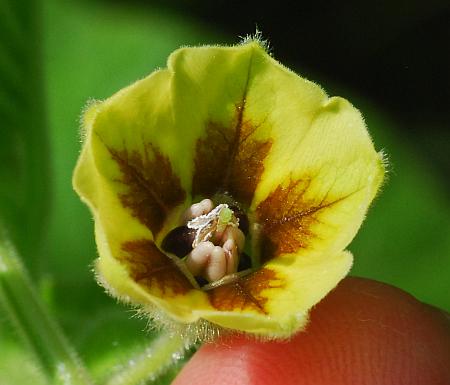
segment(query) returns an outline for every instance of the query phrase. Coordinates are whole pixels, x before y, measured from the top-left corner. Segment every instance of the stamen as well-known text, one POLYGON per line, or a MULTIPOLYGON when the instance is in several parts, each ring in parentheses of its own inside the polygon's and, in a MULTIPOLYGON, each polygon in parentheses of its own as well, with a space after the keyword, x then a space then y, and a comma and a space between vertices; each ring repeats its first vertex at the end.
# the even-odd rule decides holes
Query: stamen
MULTIPOLYGON (((167 234, 161 245, 164 250, 184 259, 185 266, 194 277, 206 280, 215 286, 217 282, 228 282, 228 277, 235 277, 241 264, 240 255, 243 251, 245 244, 245 236, 240 227, 241 223, 248 228, 248 220, 245 214, 237 207, 226 204, 220 204, 215 207, 210 199, 204 199, 198 203, 191 205, 183 215, 186 225, 177 227, 167 234)), ((247 267, 248 263, 243 264, 247 267)))
POLYGON ((226 261, 226 274, 231 274, 237 271, 238 264, 239 260, 238 248, 237 247, 234 239, 227 239, 223 244, 223 249, 225 253, 226 261))
MULTIPOLYGON (((243 233, 239 228, 239 219, 234 215, 234 211, 226 204, 220 204, 208 212, 191 219, 187 224, 188 228, 196 231, 196 236, 192 244, 193 250, 186 258, 186 265, 194 276, 200 276, 211 282, 217 281, 228 275, 236 273, 239 265, 239 253, 243 250, 245 242, 245 237, 243 233)), ((192 208, 187 211, 193 212, 192 208)))
POLYGON ((214 205, 211 199, 204 199, 203 200, 197 203, 192 205, 188 208, 184 214, 183 218, 185 222, 187 222, 197 217, 199 217, 208 213, 213 209, 214 205))
POLYGON ((187 223, 187 227, 197 231, 196 236, 192 245, 195 248, 200 242, 209 241, 214 235, 217 242, 220 239, 228 226, 237 227, 239 222, 233 214, 233 211, 229 208, 227 204, 220 204, 208 213, 197 217, 191 220, 187 223))

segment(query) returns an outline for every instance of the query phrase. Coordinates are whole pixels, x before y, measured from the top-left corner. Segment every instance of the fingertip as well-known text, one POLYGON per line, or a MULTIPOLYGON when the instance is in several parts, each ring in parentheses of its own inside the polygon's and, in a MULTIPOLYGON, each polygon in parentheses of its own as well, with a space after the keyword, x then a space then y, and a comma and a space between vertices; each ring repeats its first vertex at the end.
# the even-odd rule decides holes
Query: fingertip
POLYGON ((310 322, 305 331, 298 333, 290 341, 264 342, 237 335, 224 337, 215 343, 204 345, 185 367, 175 381, 175 385, 192 384, 234 384, 281 384, 318 385, 371 384, 396 385, 400 383, 412 385, 426 384, 445 385, 450 383, 450 324, 447 316, 441 311, 421 303, 402 290, 374 281, 358 278, 347 278, 317 306, 311 312, 310 322))

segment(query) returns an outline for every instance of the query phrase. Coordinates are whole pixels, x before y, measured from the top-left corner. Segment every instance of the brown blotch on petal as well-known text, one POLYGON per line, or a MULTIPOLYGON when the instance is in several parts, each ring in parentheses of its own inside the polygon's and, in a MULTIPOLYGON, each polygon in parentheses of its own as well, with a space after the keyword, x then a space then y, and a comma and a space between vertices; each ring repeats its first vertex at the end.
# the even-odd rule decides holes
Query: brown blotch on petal
POLYGON ((162 227, 170 210, 183 202, 186 197, 186 193, 181 186, 180 179, 173 172, 169 159, 151 144, 146 144, 143 155, 139 151, 117 150, 107 147, 113 159, 119 166, 121 173, 121 177, 118 181, 125 186, 127 191, 118 195, 123 205, 131 210, 133 216, 150 229, 154 235, 158 234, 162 227))
POLYGON ((312 239, 318 236, 311 231, 311 224, 319 222, 316 216, 320 211, 330 207, 340 202, 353 194, 333 199, 327 195, 319 202, 307 200, 304 196, 311 183, 311 179, 307 179, 291 180, 289 184, 285 187, 280 185, 263 201, 258 206, 256 210, 256 215, 257 221, 262 225, 261 234, 261 262, 263 263, 282 254, 294 253, 300 249, 308 247, 312 239))
POLYGON ((149 290, 156 287, 165 295, 176 295, 183 294, 192 289, 192 286, 173 261, 169 257, 159 250, 155 244, 149 240, 144 239, 140 240, 125 242, 122 246, 123 253, 118 259, 127 266, 131 278, 136 282, 149 290))
POLYGON ((218 287, 208 292, 209 299, 212 306, 217 309, 223 311, 248 310, 250 309, 263 314, 267 314, 265 307, 268 298, 263 296, 262 291, 271 288, 282 288, 283 284, 279 282, 275 272, 267 268, 263 268, 247 276, 243 277, 232 283, 218 287))
POLYGON ((193 180, 193 195, 211 196, 219 192, 227 192, 237 201, 248 206, 251 202, 255 191, 264 170, 264 161, 273 143, 269 140, 256 140, 253 135, 257 128, 251 121, 243 119, 244 104, 236 106, 236 115, 233 123, 229 126, 225 126, 212 122, 207 122, 206 136, 199 139, 196 146, 195 169, 193 180))

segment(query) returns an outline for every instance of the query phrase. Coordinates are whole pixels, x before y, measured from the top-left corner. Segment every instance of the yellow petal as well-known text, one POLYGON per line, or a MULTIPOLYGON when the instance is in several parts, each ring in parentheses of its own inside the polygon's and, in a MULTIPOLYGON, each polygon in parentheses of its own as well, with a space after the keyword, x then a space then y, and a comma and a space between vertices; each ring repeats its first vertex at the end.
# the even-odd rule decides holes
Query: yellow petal
POLYGON ((303 258, 297 258, 293 255, 288 259, 275 259, 269 262, 264 268, 236 283, 220 288, 216 294, 217 299, 210 295, 213 304, 218 311, 198 311, 199 316, 221 326, 271 338, 287 338, 307 324, 309 310, 323 298, 348 272, 352 263, 352 256, 347 250, 332 256, 324 255, 320 258, 310 260, 303 258))
POLYGON ((251 86, 252 72, 252 62, 255 55, 267 55, 259 43, 254 42, 234 47, 207 47, 182 49, 175 52, 169 59, 169 68, 174 74, 172 85, 174 111, 177 127, 185 147, 184 152, 188 158, 193 159, 192 182, 192 195, 197 198, 210 197, 219 191, 226 191, 242 204, 249 206, 263 170, 262 162, 270 149, 271 143, 267 140, 255 140, 251 137, 257 128, 244 119, 247 92, 251 86), (185 132, 189 132, 189 142, 185 138, 185 132))
POLYGON ((85 139, 74 177, 75 189, 93 212, 99 256, 97 267, 101 283, 115 296, 148 308, 155 305, 179 323, 190 323, 205 319, 224 327, 275 337, 287 336, 305 324, 308 310, 333 288, 350 268, 351 254, 342 251, 353 238, 383 178, 383 167, 380 155, 376 153, 359 112, 343 99, 327 97, 319 87, 287 70, 270 57, 256 41, 233 47, 208 47, 179 49, 170 56, 167 69, 160 70, 124 89, 103 102, 94 104, 86 113, 84 123, 85 139), (261 240, 253 251, 264 264, 259 271, 230 284, 205 292, 195 289, 183 273, 178 259, 163 252, 158 248, 167 232, 179 225, 180 214, 192 202, 227 190, 250 214, 253 236, 261 240))
POLYGON ((159 71, 119 92, 106 101, 96 104, 87 111, 84 124, 85 138, 83 150, 74 177, 75 188, 92 209, 96 222, 97 241, 100 257, 97 267, 102 281, 116 295, 143 304, 152 303, 165 309, 175 318, 190 322, 195 318, 192 308, 211 309, 207 296, 189 285, 169 257, 162 265, 157 248, 165 234, 178 224, 179 213, 191 202, 190 190, 193 179, 197 189, 193 195, 207 195, 209 191, 201 190, 205 186, 218 190, 221 174, 216 168, 224 168, 224 162, 217 162, 219 152, 229 155, 229 148, 234 143, 222 143, 218 151, 207 143, 206 147, 215 161, 194 162, 194 153, 202 152, 198 148, 204 134, 213 126, 222 125, 234 129, 238 121, 236 116, 237 104, 242 102, 246 87, 248 67, 255 45, 251 45, 230 48, 216 47, 177 50, 169 59, 168 69, 159 71), (214 180, 200 181, 205 164, 207 177, 213 175, 214 180), (143 301, 142 291, 147 294, 143 301))
POLYGON ((272 145, 269 153, 264 161, 264 171, 251 205, 256 221, 262 224, 263 250, 262 260, 264 261, 279 255, 293 253, 310 257, 315 254, 334 255, 349 244, 362 222, 368 208, 383 180, 384 168, 382 154, 376 153, 360 112, 344 99, 337 97, 329 98, 320 87, 298 76, 280 65, 268 56, 257 50, 252 61, 251 73, 256 74, 251 79, 246 98, 244 120, 254 122, 258 127, 256 137, 270 138, 272 145))
MULTIPOLYGON (((209 306, 204 293, 194 289, 171 259, 157 249, 153 235, 154 222, 143 220, 133 212, 133 207, 125 206, 123 195, 128 193, 128 183, 122 188, 122 175, 115 159, 108 153, 109 149, 97 136, 96 126, 105 104, 97 103, 86 112, 84 123, 85 136, 83 149, 74 174, 74 188, 89 206, 94 216, 97 246, 100 257, 96 265, 100 281, 113 295, 126 301, 148 306, 158 306, 170 314, 173 318, 189 322, 196 321, 191 311, 192 303, 200 306, 209 306)), ((133 197, 139 202, 140 196, 133 197)))

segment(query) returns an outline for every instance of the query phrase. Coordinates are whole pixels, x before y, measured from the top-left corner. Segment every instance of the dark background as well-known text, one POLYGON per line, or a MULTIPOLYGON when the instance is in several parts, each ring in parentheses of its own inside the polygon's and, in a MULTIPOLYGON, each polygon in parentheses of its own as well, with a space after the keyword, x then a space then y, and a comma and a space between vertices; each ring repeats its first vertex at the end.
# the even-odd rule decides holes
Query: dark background
MULTIPOLYGON (((269 41, 277 58, 284 63, 362 92, 386 112, 395 117, 405 138, 415 144, 417 151, 432 161, 444 178, 449 179, 450 163, 448 154, 450 111, 450 2, 443 0, 422 1, 384 0, 373 2, 353 0, 347 1, 210 1, 206 0, 182 1, 141 1, 127 2, 115 0, 117 4, 133 4, 138 7, 149 7, 157 5, 201 22, 209 29, 224 32, 230 37, 245 36, 258 28, 269 41)), ((332 95, 333 87, 326 87, 332 95)))
MULTIPOLYGON (((7 225, 41 298, 61 325, 99 384, 113 369, 129 362, 131 355, 144 349, 157 333, 145 333, 147 321, 134 317, 130 309, 109 298, 95 282, 92 266, 96 253, 91 215, 72 190, 71 177, 80 149, 79 120, 88 99, 103 99, 164 65, 170 53, 181 46, 205 44, 235 44, 242 37, 255 32, 256 26, 269 41, 275 58, 301 75, 321 85, 329 95, 340 95, 350 100, 363 114, 377 149, 384 149, 389 159, 389 176, 381 194, 374 203, 360 231, 349 247, 356 257, 351 274, 371 278, 400 287, 425 302, 450 311, 450 261, 449 138, 450 65, 449 61, 450 7, 448 1, 405 1, 275 2, 193 1, 20 0, 0 0, 0 217, 7 225)), ((27 384, 32 377, 33 384, 41 385, 26 348, 20 344, 0 308, 0 384, 5 385, 27 384)), ((179 368, 178 364, 160 384, 167 384, 179 368)))

